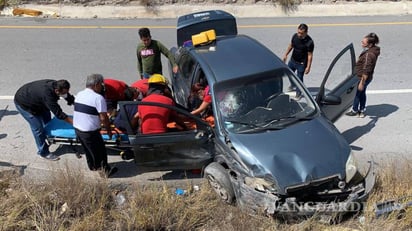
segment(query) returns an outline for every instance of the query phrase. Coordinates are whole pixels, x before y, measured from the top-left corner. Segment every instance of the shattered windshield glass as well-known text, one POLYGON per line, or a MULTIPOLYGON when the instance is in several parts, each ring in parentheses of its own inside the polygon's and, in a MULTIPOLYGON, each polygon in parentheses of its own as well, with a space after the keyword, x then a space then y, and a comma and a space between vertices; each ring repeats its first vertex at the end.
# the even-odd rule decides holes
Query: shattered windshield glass
POLYGON ((302 89, 302 88, 293 75, 287 68, 275 71, 224 82, 216 85, 215 97, 217 101, 217 107, 225 128, 227 131, 236 133, 259 132, 266 130, 273 130, 282 129, 298 121, 311 119, 316 112, 316 108, 313 101, 302 89), (292 86, 296 90, 289 91, 292 86))

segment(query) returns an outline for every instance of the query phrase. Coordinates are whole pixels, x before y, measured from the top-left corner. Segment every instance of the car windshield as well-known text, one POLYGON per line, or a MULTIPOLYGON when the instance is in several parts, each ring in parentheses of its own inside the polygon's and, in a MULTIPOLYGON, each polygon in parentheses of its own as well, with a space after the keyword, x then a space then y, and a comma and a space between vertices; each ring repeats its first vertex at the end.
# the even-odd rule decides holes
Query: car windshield
POLYGON ((252 76, 248 76, 243 78, 224 82, 216 84, 214 93, 218 111, 225 129, 229 132, 237 133, 258 132, 269 130, 283 129, 299 121, 311 119, 317 110, 313 100, 307 95, 288 68, 252 76), (290 90, 290 88, 295 88, 295 90, 290 90))

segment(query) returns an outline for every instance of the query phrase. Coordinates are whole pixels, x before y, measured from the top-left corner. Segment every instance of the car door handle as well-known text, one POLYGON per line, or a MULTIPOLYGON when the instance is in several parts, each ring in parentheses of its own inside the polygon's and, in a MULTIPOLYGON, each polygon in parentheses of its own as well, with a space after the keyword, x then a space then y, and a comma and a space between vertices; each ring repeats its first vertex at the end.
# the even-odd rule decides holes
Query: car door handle
POLYGON ((154 145, 152 144, 148 144, 144 145, 140 145, 139 148, 141 149, 150 150, 154 150, 154 145))
POLYGON ((351 86, 353 87, 348 88, 346 92, 348 94, 349 94, 354 90, 355 86, 351 86))
POLYGON ((195 139, 202 139, 200 138, 204 137, 204 135, 205 135, 203 131, 198 131, 195 136, 195 139))

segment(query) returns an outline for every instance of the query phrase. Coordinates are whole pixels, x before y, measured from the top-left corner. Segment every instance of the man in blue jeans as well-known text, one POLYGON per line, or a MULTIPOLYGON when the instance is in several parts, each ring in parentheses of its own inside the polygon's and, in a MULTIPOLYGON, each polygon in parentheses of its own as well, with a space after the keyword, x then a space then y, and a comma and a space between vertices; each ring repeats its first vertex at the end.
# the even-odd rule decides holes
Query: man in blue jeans
POLYGON ((68 105, 72 105, 74 102, 74 96, 69 94, 70 84, 67 80, 57 80, 45 79, 43 80, 39 80, 28 83, 19 88, 14 97, 14 101, 16 108, 27 122, 29 123, 33 135, 38 149, 37 154, 42 158, 54 161, 59 160, 59 157, 49 152, 49 146, 46 141, 45 125, 51 120, 51 111, 56 118, 63 120, 71 124, 73 123, 71 117, 64 113, 58 103, 59 97, 63 98, 67 101, 68 105))
MULTIPOLYGON (((312 39, 308 34, 308 26, 302 23, 298 27, 297 32, 292 37, 291 42, 290 42, 283 58, 283 60, 286 64, 287 58, 289 53, 293 50, 292 55, 288 63, 289 68, 294 72, 296 72, 298 78, 303 82, 303 78, 304 74, 309 74, 312 62, 314 47, 314 43, 312 39)), ((297 88, 296 97, 299 98, 301 93, 297 88)), ((291 85, 289 88, 289 91, 293 91, 295 86, 291 85)))

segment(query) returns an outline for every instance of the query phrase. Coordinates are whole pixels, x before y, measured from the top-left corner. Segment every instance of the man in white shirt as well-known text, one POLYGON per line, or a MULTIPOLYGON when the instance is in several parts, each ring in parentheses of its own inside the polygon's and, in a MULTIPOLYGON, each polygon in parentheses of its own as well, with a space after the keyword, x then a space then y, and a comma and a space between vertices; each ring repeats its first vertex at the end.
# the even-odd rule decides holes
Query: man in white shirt
POLYGON ((74 105, 73 124, 76 134, 80 141, 85 151, 88 166, 90 170, 95 171, 99 170, 103 172, 105 177, 109 177, 117 171, 117 167, 109 167, 106 148, 101 133, 100 135, 101 123, 105 127, 110 138, 111 138, 111 133, 109 119, 107 115, 107 107, 105 99, 101 94, 104 88, 104 79, 102 75, 98 74, 92 74, 87 77, 86 88, 77 94, 74 105))

